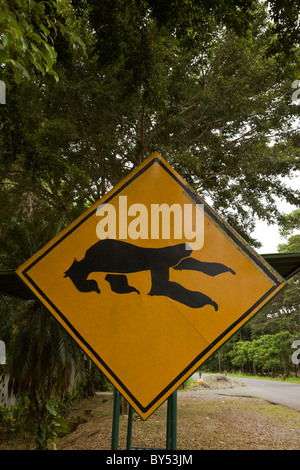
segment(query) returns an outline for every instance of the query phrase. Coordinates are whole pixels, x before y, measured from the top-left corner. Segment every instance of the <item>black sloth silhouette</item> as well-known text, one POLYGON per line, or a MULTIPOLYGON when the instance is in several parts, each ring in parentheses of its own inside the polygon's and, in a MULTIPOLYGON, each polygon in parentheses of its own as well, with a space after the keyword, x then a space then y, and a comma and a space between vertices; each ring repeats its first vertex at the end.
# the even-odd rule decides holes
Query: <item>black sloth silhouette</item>
POLYGON ((69 269, 64 273, 64 277, 69 277, 80 292, 100 292, 98 284, 95 280, 87 279, 91 272, 107 272, 105 280, 109 282, 112 291, 121 294, 135 292, 139 294, 137 289, 129 285, 126 274, 150 270, 152 284, 149 296, 165 296, 193 308, 198 308, 211 304, 218 311, 218 305, 209 297, 201 292, 190 290, 175 282, 169 280, 169 269, 180 270, 192 270, 201 272, 209 276, 214 276, 228 272, 235 274, 232 269, 220 263, 200 261, 191 257, 192 250, 187 250, 185 243, 159 248, 151 248, 139 247, 126 242, 113 239, 105 239, 97 242, 87 250, 83 259, 79 261, 75 258, 69 269))

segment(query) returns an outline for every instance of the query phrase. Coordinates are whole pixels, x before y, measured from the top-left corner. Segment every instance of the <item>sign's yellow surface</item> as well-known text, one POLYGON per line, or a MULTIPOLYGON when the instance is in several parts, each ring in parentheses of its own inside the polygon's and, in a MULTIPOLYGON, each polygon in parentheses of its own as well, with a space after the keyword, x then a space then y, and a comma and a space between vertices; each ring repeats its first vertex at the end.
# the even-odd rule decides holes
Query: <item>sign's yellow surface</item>
POLYGON ((204 202, 159 154, 155 153, 88 210, 18 269, 19 276, 66 329, 135 409, 144 420, 218 348, 248 320, 285 285, 285 281, 230 227, 204 202), (183 229, 181 238, 175 238, 175 222, 170 217, 170 238, 151 238, 151 211, 154 204, 181 205, 204 204, 204 243, 200 249, 183 251, 184 242, 188 242, 183 229), (131 233, 140 233, 144 238, 124 239, 125 223, 134 229, 131 233), (99 229, 115 232, 114 240, 99 240, 99 229), (148 211, 148 220, 142 212, 143 208, 148 211), (110 219, 105 207, 112 209, 110 219), (102 227, 98 225, 101 220, 107 222, 102 227), (133 206, 130 213, 123 212, 133 206), (98 208, 101 204, 102 219, 98 208))

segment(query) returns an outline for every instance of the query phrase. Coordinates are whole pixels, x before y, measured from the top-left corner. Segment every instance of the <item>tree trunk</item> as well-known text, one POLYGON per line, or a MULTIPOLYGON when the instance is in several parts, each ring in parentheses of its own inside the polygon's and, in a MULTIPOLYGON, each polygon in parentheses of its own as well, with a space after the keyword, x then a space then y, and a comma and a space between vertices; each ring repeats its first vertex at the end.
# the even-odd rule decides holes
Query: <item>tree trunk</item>
POLYGON ((121 395, 120 404, 120 414, 123 415, 127 415, 128 413, 128 403, 125 398, 121 395))

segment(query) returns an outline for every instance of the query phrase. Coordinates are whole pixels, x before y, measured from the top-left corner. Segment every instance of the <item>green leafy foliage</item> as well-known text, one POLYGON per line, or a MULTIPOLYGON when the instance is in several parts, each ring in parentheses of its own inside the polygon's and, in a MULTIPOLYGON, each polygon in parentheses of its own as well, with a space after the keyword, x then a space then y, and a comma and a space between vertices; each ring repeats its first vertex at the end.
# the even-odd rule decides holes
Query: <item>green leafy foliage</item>
POLYGON ((16 426, 15 424, 15 420, 13 416, 13 407, 12 405, 6 406, 0 405, 0 434, 3 435, 12 435, 15 431, 16 426))
POLYGON ((41 399, 37 393, 23 396, 15 406, 4 406, 0 405, 0 429, 1 437, 5 436, 9 439, 13 440, 15 438, 21 437, 24 444, 29 448, 34 448, 38 450, 56 449, 56 444, 58 437, 65 435, 68 431, 68 427, 66 419, 62 415, 62 406, 56 398, 52 397, 46 400, 41 399))
MULTIPOLYGON (((298 78, 300 66, 296 2, 270 1, 268 14, 266 3, 254 0, 218 1, 86 0, 0 1, 0 59, 3 66, 3 79, 9 84, 5 106, 0 106, 0 269, 15 269, 52 238, 154 151, 159 151, 186 180, 254 247, 260 243, 252 238, 255 217, 272 222, 278 220, 287 231, 295 222, 278 212, 276 197, 299 207, 300 194, 282 183, 281 176, 290 177, 299 167, 299 137, 295 123, 299 115, 299 104, 291 104, 292 82, 298 78)), ((23 417, 42 448, 48 444, 61 422, 52 396, 66 393, 74 368, 84 377, 85 388, 92 391, 94 383, 105 388, 102 377, 94 377, 94 371, 68 336, 40 306, 31 302, 21 306, 17 301, 4 299, 0 309, 0 338, 6 340, 11 378, 10 387, 18 395, 31 397, 24 401, 23 417)), ((240 332, 244 341, 235 350, 237 364, 246 366, 246 348, 261 336, 299 332, 299 282, 296 277, 281 296, 240 332)), ((278 367, 280 350, 270 338, 264 338, 273 352, 267 357, 263 344, 258 344, 261 354, 256 360, 261 370, 278 367)), ((227 342, 221 354, 222 364, 232 365, 231 348, 242 338, 236 337, 227 342)), ((291 238, 284 250, 294 250, 298 239, 291 238)), ((288 342, 288 338, 277 336, 277 341, 288 342)))
POLYGON ((59 411, 59 402, 52 397, 52 398, 46 400, 39 397, 38 392, 34 394, 25 396, 19 401, 12 414, 15 424, 15 431, 17 435, 19 434, 26 439, 30 446, 33 442, 37 450, 45 450, 50 448, 55 449, 58 436, 66 434, 68 431, 68 426, 66 421, 61 415, 59 411))
POLYGON ((256 372, 273 372, 277 374, 282 371, 285 375, 288 375, 289 370, 294 368, 291 362, 291 346, 296 336, 287 331, 283 331, 273 335, 262 335, 257 339, 250 341, 241 341, 237 342, 230 353, 232 360, 232 365, 235 367, 241 367, 243 371, 244 366, 248 365, 248 372, 249 368, 256 372))
POLYGON ((61 21, 60 14, 60 2, 55 0, 38 1, 36 0, 9 0, 11 1, 0 0, 0 30, 1 34, 0 55, 0 62, 2 66, 9 67, 13 72, 13 79, 19 85, 23 79, 30 79, 32 75, 39 74, 50 74, 58 81, 58 75, 54 68, 57 57, 57 52, 55 49, 55 42, 61 35, 65 35, 75 44, 83 44, 77 36, 61 21))
POLYGON ((56 78, 57 76, 53 69, 57 54, 53 46, 48 42, 52 41, 51 35, 57 31, 53 17, 55 2, 39 2, 32 0, 27 1, 19 0, 13 0, 9 2, 2 0, 0 4, 0 26, 2 34, 2 42, 0 48, 0 59, 2 64, 12 66, 16 83, 21 83, 22 79, 31 77, 27 67, 33 65, 36 70, 43 73, 48 72, 52 73, 56 78), (52 20, 49 13, 52 13, 52 20))
MULTIPOLYGON (((237 368, 249 373, 268 373, 289 375, 290 371, 295 370, 295 366, 292 362, 291 358, 293 350, 292 343, 300 338, 300 277, 297 273, 288 282, 287 286, 270 302, 256 314, 246 326, 220 349, 219 355, 221 356, 222 369, 232 370, 237 368)), ((299 211, 295 210, 290 214, 285 214, 282 233, 289 234, 299 227, 299 211)), ((291 235, 286 243, 280 245, 280 251, 300 253, 299 235, 291 235)), ((215 354, 206 364, 214 370, 218 367, 218 358, 215 354)))
MULTIPOLYGON (((299 70, 299 56, 279 67, 277 57, 266 54, 272 38, 268 30, 269 18, 262 6, 255 8, 256 15, 251 21, 251 35, 238 36, 232 28, 220 28, 219 19, 206 10, 201 36, 189 48, 183 39, 190 35, 184 28, 180 34, 171 33, 171 17, 165 22, 148 2, 113 2, 110 6, 104 2, 80 2, 80 8, 74 11, 66 1, 60 11, 68 16, 68 25, 73 22, 73 32, 85 43, 86 57, 79 48, 72 49, 69 44, 59 53, 56 69, 60 79, 57 84, 46 77, 13 90, 2 108, 2 173, 7 183, 20 193, 30 193, 53 209, 66 222, 70 222, 89 204, 97 199, 155 150, 159 151, 179 172, 239 233, 256 247, 259 243, 251 237, 256 216, 271 222, 281 219, 276 198, 282 198, 295 205, 299 204, 299 192, 285 186, 280 178, 290 176, 299 166, 299 148, 294 124, 299 112, 299 105, 291 105, 291 84, 299 70)), ((191 1, 191 14, 194 6, 191 1)))

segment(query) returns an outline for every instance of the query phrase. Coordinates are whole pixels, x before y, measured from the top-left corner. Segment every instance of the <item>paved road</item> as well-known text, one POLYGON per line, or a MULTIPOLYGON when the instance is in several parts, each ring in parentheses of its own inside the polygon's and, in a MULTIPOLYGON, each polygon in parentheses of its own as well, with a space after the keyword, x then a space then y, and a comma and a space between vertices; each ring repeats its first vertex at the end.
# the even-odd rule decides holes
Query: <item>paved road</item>
POLYGON ((219 393, 240 396, 250 396, 264 399, 269 402, 295 409, 300 411, 300 385, 291 383, 273 381, 261 379, 241 379, 238 380, 243 382, 246 386, 238 389, 224 389, 217 392, 219 393))

